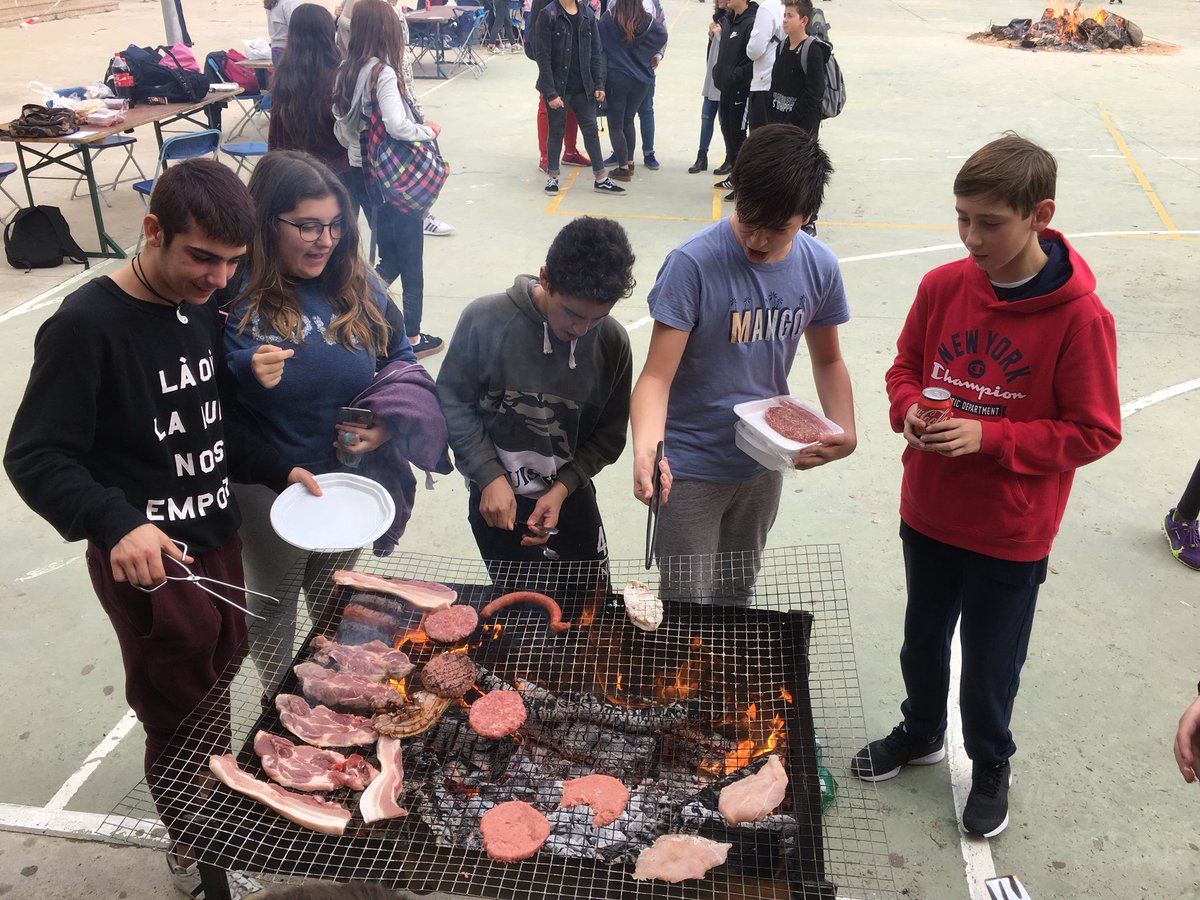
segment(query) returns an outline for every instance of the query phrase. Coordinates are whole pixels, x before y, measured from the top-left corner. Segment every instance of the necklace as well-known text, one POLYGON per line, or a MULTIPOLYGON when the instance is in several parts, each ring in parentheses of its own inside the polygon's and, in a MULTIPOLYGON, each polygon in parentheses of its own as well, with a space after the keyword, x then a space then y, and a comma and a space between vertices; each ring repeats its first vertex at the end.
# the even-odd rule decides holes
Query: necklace
POLYGON ((144 273, 144 269, 140 261, 140 252, 131 259, 131 269, 142 286, 156 298, 174 308, 176 318, 183 324, 188 324, 189 320, 181 310, 184 300, 174 301, 161 294, 153 287, 144 273))

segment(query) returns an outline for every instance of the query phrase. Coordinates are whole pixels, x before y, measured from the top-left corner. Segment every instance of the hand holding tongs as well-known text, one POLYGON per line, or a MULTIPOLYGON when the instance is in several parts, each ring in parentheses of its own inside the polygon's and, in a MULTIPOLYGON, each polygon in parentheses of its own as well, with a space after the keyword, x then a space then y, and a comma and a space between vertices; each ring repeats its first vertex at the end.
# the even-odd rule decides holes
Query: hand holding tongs
POLYGON ((648 504, 646 540, 645 569, 651 570, 657 546, 657 536, 658 514, 661 501, 662 482, 661 465, 664 455, 664 442, 660 441, 657 446, 652 475, 652 495, 648 504))
MULTIPOLYGON (((222 594, 206 586, 205 582, 234 590, 241 593, 248 593, 263 598, 272 605, 279 605, 280 601, 270 595, 251 590, 243 586, 228 583, 209 577, 194 574, 185 563, 164 553, 164 565, 171 562, 185 573, 179 576, 165 575, 162 583, 149 588, 138 585, 132 586, 146 593, 152 593, 171 581, 192 583, 205 592, 255 618, 265 621, 265 617, 252 612, 241 605, 229 599, 222 594)), ((171 538, 173 544, 180 548, 183 559, 188 557, 188 546, 183 542, 171 538)))

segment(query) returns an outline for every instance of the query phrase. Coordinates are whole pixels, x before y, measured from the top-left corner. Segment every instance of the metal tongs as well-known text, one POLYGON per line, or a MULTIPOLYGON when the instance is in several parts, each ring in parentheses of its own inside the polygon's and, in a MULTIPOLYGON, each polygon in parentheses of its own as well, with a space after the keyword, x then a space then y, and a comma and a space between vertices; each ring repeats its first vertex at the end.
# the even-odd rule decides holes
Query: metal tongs
MULTIPOLYGON (((266 621, 265 617, 252 612, 243 606, 229 599, 222 594, 208 587, 205 583, 217 585, 241 593, 253 594, 276 606, 280 605, 280 601, 271 595, 251 590, 243 586, 228 583, 209 577, 194 574, 185 563, 163 553, 164 565, 173 564, 185 574, 176 576, 166 574, 162 583, 152 587, 132 586, 146 593, 151 593, 161 588, 168 582, 189 582, 214 597, 254 618, 266 621)), ((183 542, 172 538, 172 543, 179 547, 184 558, 188 557, 188 546, 183 542)))
POLYGON ((648 504, 648 509, 646 537, 645 568, 649 571, 652 567, 657 548, 658 513, 661 502, 661 465, 664 455, 664 442, 660 441, 657 446, 652 475, 652 496, 648 504))

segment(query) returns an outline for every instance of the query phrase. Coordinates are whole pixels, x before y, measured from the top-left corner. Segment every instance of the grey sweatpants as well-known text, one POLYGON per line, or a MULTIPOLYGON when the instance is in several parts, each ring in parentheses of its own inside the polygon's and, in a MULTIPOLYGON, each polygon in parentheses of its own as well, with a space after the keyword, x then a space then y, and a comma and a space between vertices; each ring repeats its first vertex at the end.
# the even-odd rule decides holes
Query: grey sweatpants
POLYGON ((747 605, 751 596, 768 534, 775 521, 781 496, 783 475, 776 471, 766 471, 743 482, 719 483, 688 479, 675 479, 668 502, 660 508, 657 550, 662 581, 659 594, 664 598, 706 603, 747 605))
POLYGON ((316 620, 318 601, 325 599, 307 595, 309 586, 317 584, 326 585, 332 569, 346 567, 347 554, 314 553, 294 547, 276 534, 270 522, 270 509, 278 494, 265 486, 236 484, 233 490, 242 514, 242 524, 239 531, 243 544, 242 555, 246 588, 271 595, 281 602, 277 607, 252 594, 246 596, 248 610, 265 617, 265 621, 249 619, 249 649, 265 691, 272 693, 285 674, 295 652, 297 606, 301 592, 305 593, 310 613, 316 620), (304 564, 303 576, 298 567, 304 564))

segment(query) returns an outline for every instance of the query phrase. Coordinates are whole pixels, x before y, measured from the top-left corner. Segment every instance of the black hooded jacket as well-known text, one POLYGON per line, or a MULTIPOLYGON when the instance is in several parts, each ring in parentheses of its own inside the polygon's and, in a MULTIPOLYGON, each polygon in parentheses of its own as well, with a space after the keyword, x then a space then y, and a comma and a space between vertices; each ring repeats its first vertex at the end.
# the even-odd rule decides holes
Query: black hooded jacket
POLYGON ((734 16, 728 11, 719 21, 722 32, 718 57, 713 69, 713 85, 721 91, 722 99, 740 99, 748 95, 753 73, 753 64, 747 55, 746 50, 759 5, 754 0, 750 0, 747 7, 741 14, 734 16))

